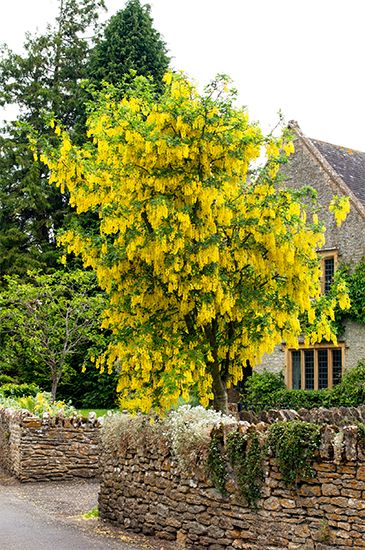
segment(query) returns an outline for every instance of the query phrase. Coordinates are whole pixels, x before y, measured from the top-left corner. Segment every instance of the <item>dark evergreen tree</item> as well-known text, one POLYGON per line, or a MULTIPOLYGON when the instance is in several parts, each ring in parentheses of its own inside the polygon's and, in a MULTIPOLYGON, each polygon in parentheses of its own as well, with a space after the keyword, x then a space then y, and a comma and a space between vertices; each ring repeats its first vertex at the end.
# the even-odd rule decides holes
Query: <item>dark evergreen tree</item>
POLYGON ((84 93, 79 81, 87 77, 87 59, 92 44, 86 36, 86 30, 95 33, 99 8, 104 5, 102 0, 59 0, 59 14, 54 28, 49 26, 44 34, 32 36, 28 34, 24 46, 25 53, 20 56, 3 45, 0 52, 0 105, 16 104, 18 111, 17 119, 6 123, 1 130, 0 141, 0 280, 5 274, 14 273, 23 275, 31 266, 47 270, 56 268, 59 253, 56 248, 55 233, 63 225, 65 216, 68 211, 67 200, 59 191, 48 185, 48 170, 41 162, 35 162, 30 149, 25 125, 31 125, 40 135, 52 132, 44 121, 43 112, 53 112, 58 120, 71 129, 76 141, 84 135, 84 93))
POLYGON ((47 135, 52 131, 44 122, 43 113, 50 112, 71 131, 76 142, 84 142, 85 101, 90 98, 80 83, 84 79, 89 79, 96 88, 102 80, 119 85, 127 83, 130 70, 153 78, 159 88, 169 62, 165 45, 159 33, 153 28, 149 5, 141 6, 139 0, 129 0, 125 8, 112 17, 107 24, 103 35, 95 47, 93 37, 97 35, 98 11, 104 4, 104 0, 59 0, 59 13, 54 27, 49 26, 44 34, 32 36, 28 33, 24 46, 25 53, 20 56, 3 45, 0 50, 0 106, 15 104, 18 108, 18 116, 16 120, 6 123, 0 131, 0 280, 7 274, 25 274, 28 269, 34 267, 48 271, 57 268, 59 252, 56 246, 55 235, 71 214, 67 202, 67 198, 48 185, 48 171, 42 163, 35 162, 29 149, 26 126, 30 124, 39 134, 47 135))
POLYGON ((128 85, 131 71, 137 74, 152 78, 158 88, 162 88, 162 78, 168 68, 170 59, 167 55, 166 46, 158 31, 154 29, 149 5, 141 5, 140 0, 129 0, 124 8, 111 17, 104 30, 104 34, 92 52, 89 65, 91 81, 98 86, 103 81, 119 86, 128 85))

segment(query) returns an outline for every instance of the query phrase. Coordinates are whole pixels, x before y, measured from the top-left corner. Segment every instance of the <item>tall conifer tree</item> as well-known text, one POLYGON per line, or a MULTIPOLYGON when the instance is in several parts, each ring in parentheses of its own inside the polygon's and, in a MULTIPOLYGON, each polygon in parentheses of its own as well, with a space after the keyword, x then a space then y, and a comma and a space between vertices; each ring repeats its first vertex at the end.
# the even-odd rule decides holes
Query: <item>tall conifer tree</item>
POLYGON ((104 80, 111 84, 117 85, 128 84, 131 80, 130 74, 132 70, 138 75, 152 78, 158 89, 162 89, 162 79, 169 66, 169 58, 167 54, 166 46, 158 31, 154 29, 149 5, 141 5, 140 0, 129 0, 124 9, 117 12, 109 21, 105 28, 103 36, 91 53, 90 70, 91 80, 97 84, 104 80))
POLYGON ((19 110, 16 120, 8 121, 2 128, 0 138, 0 279, 7 273, 23 274, 30 268, 52 269, 57 266, 58 253, 55 243, 55 233, 62 225, 68 209, 67 199, 48 185, 48 169, 41 163, 35 162, 30 151, 25 125, 29 124, 43 135, 50 132, 42 116, 42 112, 53 112, 58 120, 70 127, 76 141, 83 132, 84 121, 83 94, 79 81, 87 76, 86 64, 91 44, 85 33, 95 34, 99 8, 103 5, 103 0, 60 0, 58 16, 54 27, 48 26, 45 34, 33 36, 27 33, 23 54, 17 54, 3 45, 0 54, 0 106, 15 104, 19 110))

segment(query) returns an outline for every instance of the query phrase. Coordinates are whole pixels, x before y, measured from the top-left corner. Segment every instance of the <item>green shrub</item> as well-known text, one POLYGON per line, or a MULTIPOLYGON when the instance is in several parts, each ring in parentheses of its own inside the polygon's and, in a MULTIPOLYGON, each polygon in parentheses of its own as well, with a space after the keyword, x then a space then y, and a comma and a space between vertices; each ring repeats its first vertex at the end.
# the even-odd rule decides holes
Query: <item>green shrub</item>
POLYGON ((27 396, 34 396, 41 391, 37 385, 33 384, 14 384, 8 383, 10 384, 5 384, 0 387, 0 395, 6 398, 10 397, 17 398, 27 396))
POLYGON ((8 375, 4 374, 0 374, 0 386, 1 386, 5 384, 16 384, 16 380, 12 377, 8 375))
POLYGON ((357 406, 365 404, 365 362, 360 362, 357 366, 345 373, 342 382, 332 389, 312 390, 289 390, 285 387, 283 376, 279 374, 270 373, 266 371, 263 374, 255 373, 247 380, 244 393, 242 397, 242 407, 247 410, 260 411, 271 409, 292 409, 297 410, 301 408, 312 409, 312 408, 338 406, 357 406))
POLYGON ((341 383, 333 388, 331 395, 331 404, 334 406, 357 406, 365 404, 365 362, 362 361, 355 367, 346 372, 341 383))
POLYGON ((276 394, 285 389, 284 377, 280 374, 275 374, 265 370, 262 374, 255 372, 246 380, 244 394, 242 401, 243 408, 258 411, 273 408, 273 403, 276 402, 276 394))
POLYGON ((297 410, 301 408, 311 409, 321 407, 329 407, 331 404, 331 390, 326 389, 318 390, 288 390, 286 388, 275 393, 271 408, 292 409, 297 410))

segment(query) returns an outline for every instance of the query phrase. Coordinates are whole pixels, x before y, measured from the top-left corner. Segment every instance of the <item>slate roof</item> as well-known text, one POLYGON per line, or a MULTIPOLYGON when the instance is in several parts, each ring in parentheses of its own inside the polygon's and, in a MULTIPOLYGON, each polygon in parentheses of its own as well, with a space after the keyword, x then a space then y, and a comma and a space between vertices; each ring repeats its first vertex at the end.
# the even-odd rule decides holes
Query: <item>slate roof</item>
POLYGON ((359 200, 365 207, 365 152, 362 152, 320 141, 314 139, 310 139, 311 142, 318 150, 359 200))

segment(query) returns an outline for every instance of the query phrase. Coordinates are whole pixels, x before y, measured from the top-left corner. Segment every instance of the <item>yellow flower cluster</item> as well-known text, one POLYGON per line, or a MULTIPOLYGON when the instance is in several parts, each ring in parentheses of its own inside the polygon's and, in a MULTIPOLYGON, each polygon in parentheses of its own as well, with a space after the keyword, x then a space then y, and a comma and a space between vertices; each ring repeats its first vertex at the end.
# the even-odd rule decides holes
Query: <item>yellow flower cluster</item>
POLYGON ((340 226, 345 220, 350 210, 350 204, 348 196, 341 196, 343 197, 334 196, 330 204, 329 209, 334 215, 337 225, 340 226))

